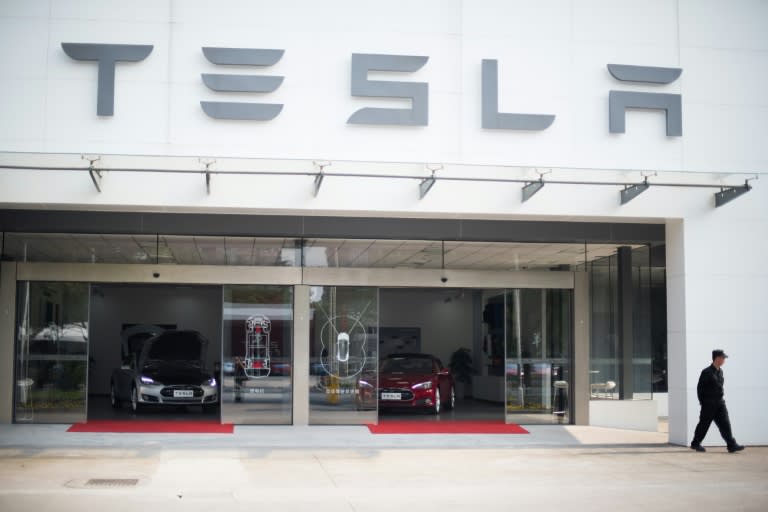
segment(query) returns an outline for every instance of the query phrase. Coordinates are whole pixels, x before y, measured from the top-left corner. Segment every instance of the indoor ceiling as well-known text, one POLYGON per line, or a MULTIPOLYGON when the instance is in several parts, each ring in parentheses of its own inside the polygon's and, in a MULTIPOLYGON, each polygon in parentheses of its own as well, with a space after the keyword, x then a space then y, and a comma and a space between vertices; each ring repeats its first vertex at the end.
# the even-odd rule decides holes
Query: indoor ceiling
MULTIPOLYGON (((27 234, 5 233, 3 257, 14 261, 143 264, 274 266, 297 266, 301 264, 300 241, 292 238, 264 238, 248 237, 78 234, 27 234)), ((494 270, 550 269, 576 266, 614 255, 619 246, 614 244, 451 242, 402 240, 304 239, 304 265, 310 267, 411 268, 494 270)))

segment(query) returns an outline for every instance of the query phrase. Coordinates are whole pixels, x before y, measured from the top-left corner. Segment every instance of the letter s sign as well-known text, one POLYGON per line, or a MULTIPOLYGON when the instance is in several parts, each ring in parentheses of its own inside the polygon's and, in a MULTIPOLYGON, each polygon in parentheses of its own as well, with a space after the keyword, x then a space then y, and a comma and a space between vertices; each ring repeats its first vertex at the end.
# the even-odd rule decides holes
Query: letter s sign
POLYGON ((381 71, 415 72, 425 65, 430 57, 423 56, 383 55, 377 54, 352 54, 351 73, 351 92, 352 96, 394 98, 409 98, 413 101, 410 109, 379 108, 361 108, 348 119, 347 124, 368 124, 424 126, 428 125, 428 84, 419 82, 380 81, 368 80, 368 72, 372 70, 381 71))

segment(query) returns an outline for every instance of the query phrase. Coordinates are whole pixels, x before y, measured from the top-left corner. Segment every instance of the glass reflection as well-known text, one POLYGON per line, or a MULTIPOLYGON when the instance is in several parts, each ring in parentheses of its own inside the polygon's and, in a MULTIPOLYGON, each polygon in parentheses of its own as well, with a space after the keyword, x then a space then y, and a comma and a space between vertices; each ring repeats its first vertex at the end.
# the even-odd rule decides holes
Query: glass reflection
POLYGON ((293 295, 292 287, 281 286, 237 285, 224 287, 224 316, 222 380, 222 421, 240 424, 290 424, 292 420, 292 329, 293 295))
POLYGON ((378 290, 373 288, 337 287, 312 287, 310 295, 311 318, 310 323, 310 409, 309 421, 313 424, 358 424, 376 421, 376 400, 378 349, 378 290))
POLYGON ((16 422, 51 423, 66 423, 84 421, 86 417, 86 408, 88 360, 88 283, 32 282, 19 282, 17 299, 16 386, 14 416, 16 422))

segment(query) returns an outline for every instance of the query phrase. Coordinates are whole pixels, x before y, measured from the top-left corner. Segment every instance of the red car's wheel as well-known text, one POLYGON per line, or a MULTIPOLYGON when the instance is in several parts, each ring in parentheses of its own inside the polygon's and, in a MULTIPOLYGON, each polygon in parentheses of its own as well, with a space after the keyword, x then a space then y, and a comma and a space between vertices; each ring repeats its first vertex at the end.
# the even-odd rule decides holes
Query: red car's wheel
POLYGON ((451 385, 449 399, 446 405, 446 409, 451 410, 455 409, 456 395, 455 388, 451 385))

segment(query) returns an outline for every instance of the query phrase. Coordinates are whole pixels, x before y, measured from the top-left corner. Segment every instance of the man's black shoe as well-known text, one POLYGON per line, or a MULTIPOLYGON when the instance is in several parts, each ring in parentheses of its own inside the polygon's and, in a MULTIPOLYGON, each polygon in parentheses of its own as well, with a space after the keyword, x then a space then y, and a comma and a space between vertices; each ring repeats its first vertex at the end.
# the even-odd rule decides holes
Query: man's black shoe
POLYGON ((745 447, 743 445, 735 444, 733 445, 731 445, 727 448, 729 453, 733 453, 735 452, 744 450, 745 447))
POLYGON ((699 452, 706 452, 706 450, 704 447, 699 444, 697 445, 693 445, 693 443, 690 447, 691 449, 696 451, 699 452))

